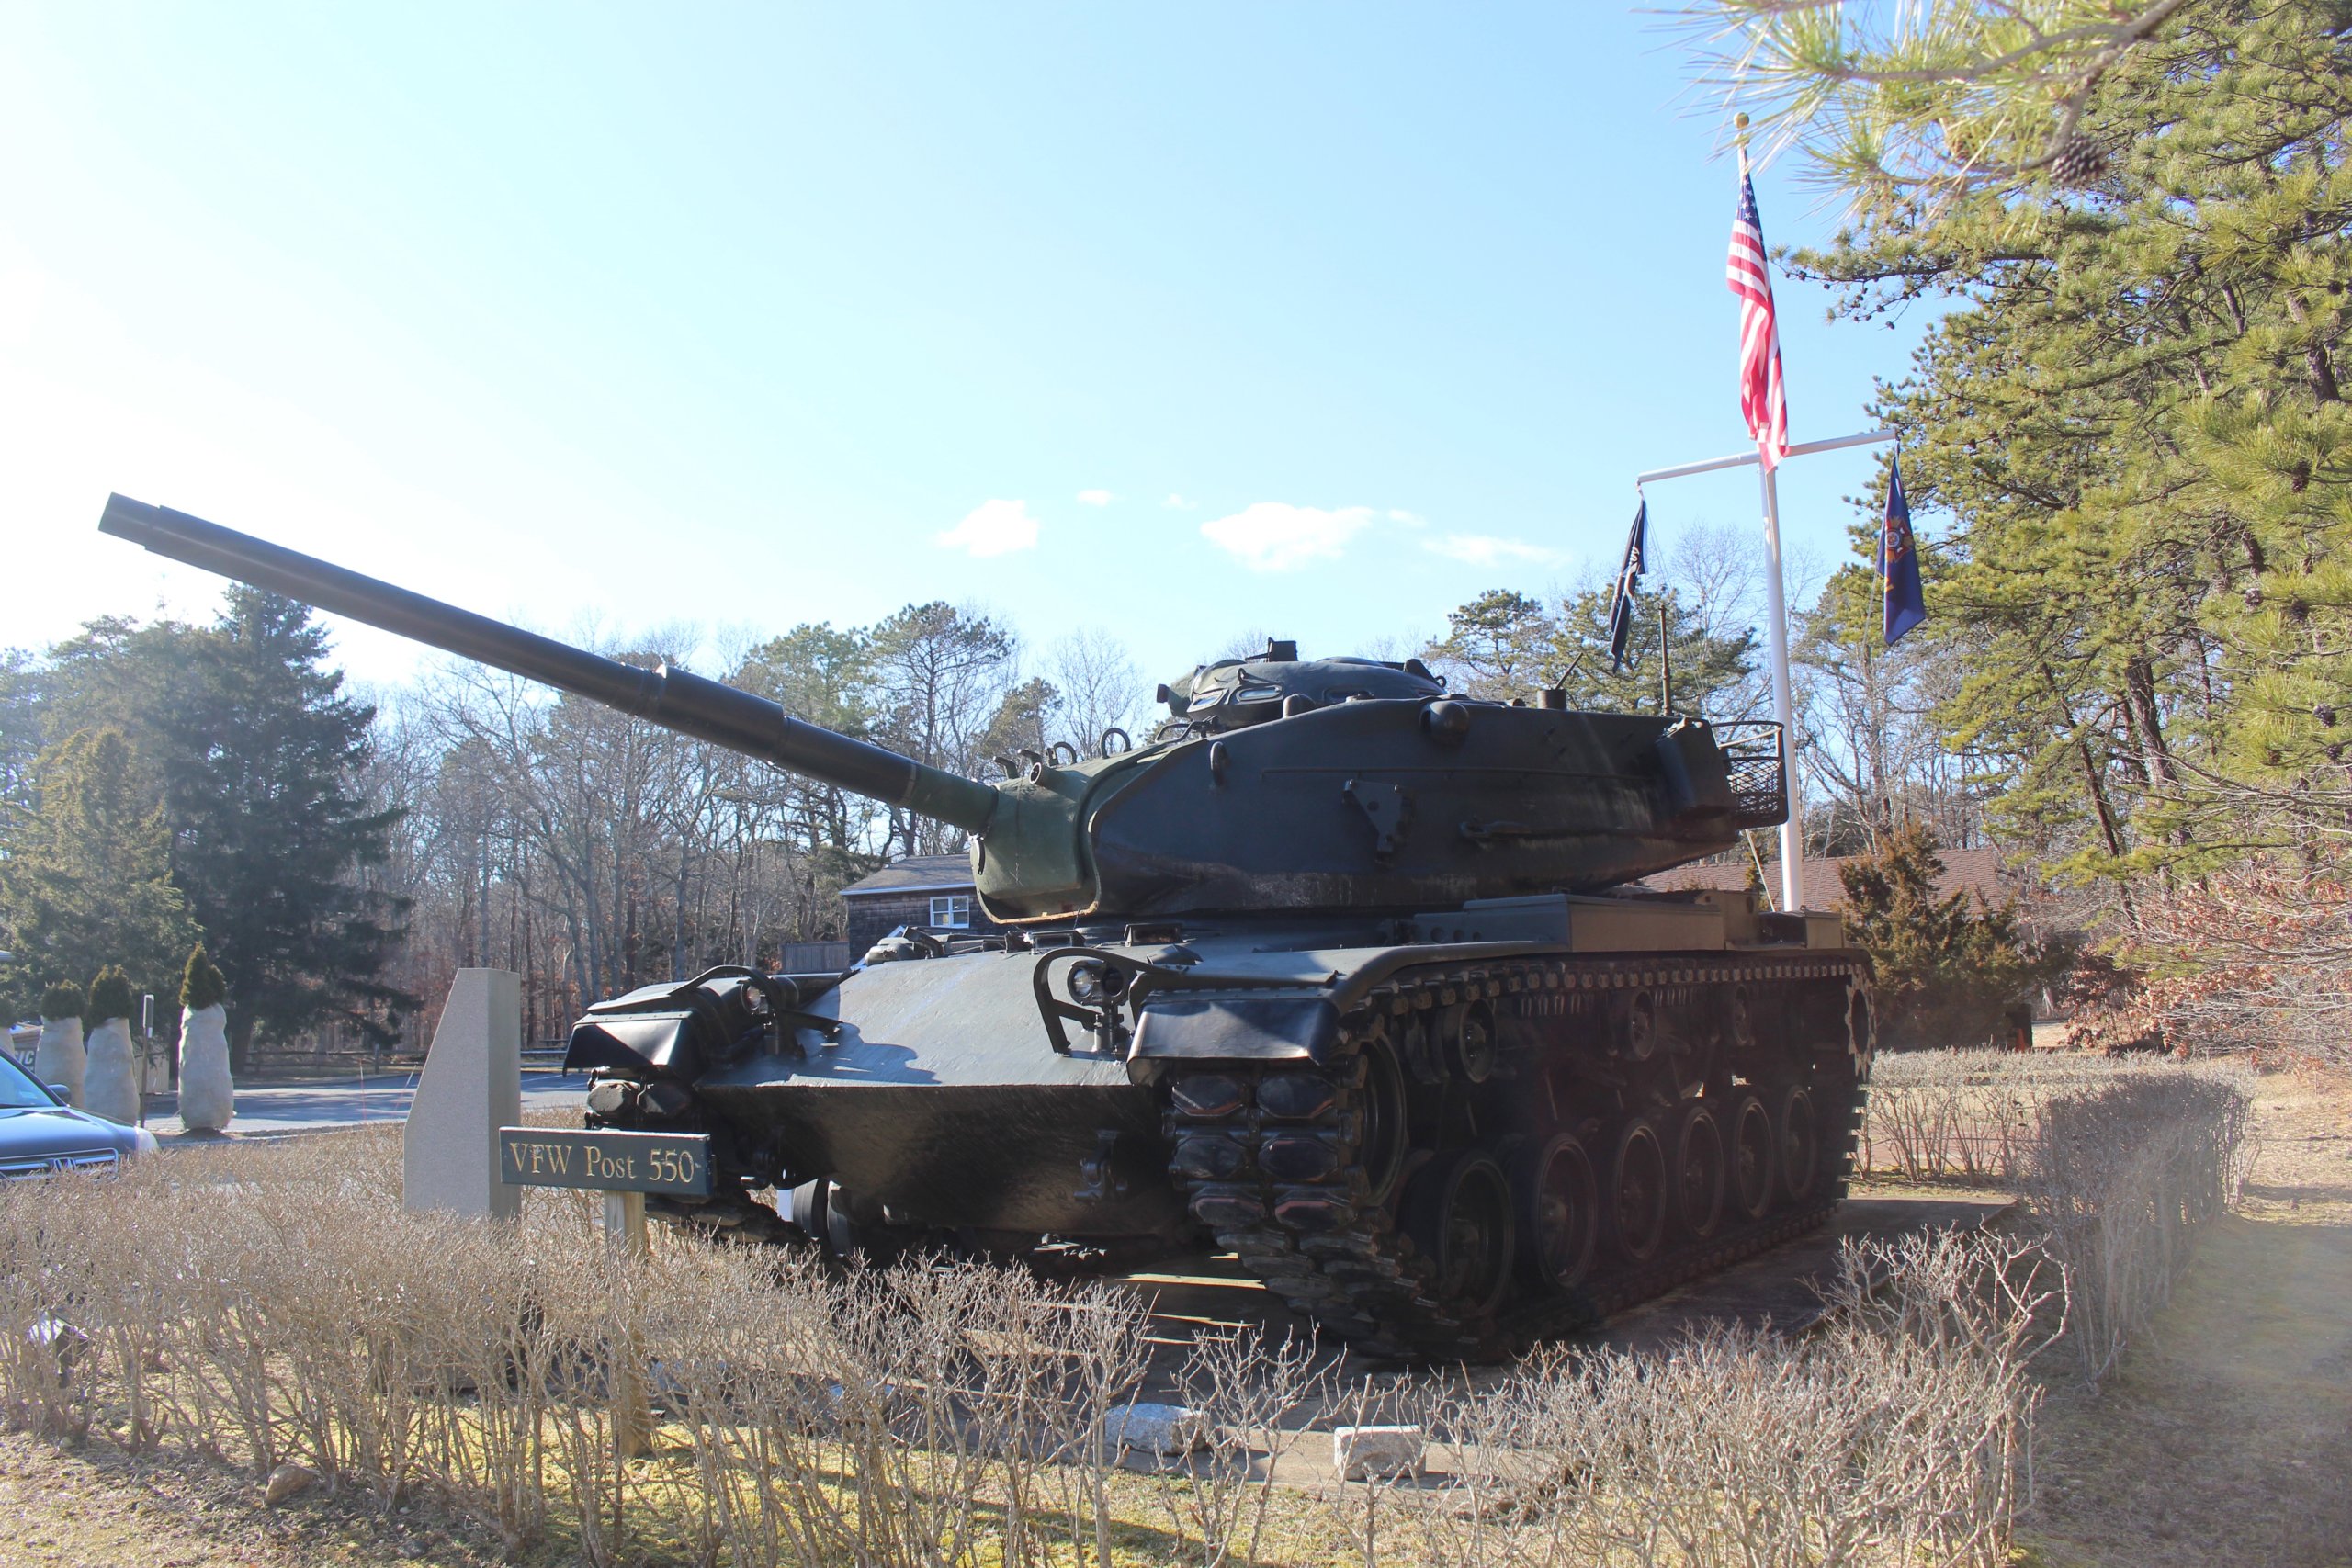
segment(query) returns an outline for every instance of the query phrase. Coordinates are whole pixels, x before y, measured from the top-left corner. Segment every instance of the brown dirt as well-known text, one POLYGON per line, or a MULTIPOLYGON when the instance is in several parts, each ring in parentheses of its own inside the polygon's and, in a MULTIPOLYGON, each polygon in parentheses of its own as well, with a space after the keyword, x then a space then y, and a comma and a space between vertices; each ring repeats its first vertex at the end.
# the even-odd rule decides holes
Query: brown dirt
POLYGON ((401 1509, 387 1517, 356 1497, 335 1496, 320 1486, 271 1510, 261 1507, 259 1484, 243 1475, 141 1461, 100 1445, 67 1450, 21 1434, 0 1434, 0 1562, 29 1568, 400 1568, 421 1562, 443 1568, 474 1568, 499 1561, 495 1551, 421 1510, 401 1509))
POLYGON ((2058 1568, 2084 1565, 2352 1565, 2352 1082, 2280 1074, 2260 1079, 2256 1101, 2259 1144, 2243 1213, 2217 1225, 2159 1322, 2154 1339, 2132 1347, 2118 1373, 2096 1392, 2059 1378, 2037 1438, 2037 1498, 2019 1521, 2029 1561, 2058 1568))

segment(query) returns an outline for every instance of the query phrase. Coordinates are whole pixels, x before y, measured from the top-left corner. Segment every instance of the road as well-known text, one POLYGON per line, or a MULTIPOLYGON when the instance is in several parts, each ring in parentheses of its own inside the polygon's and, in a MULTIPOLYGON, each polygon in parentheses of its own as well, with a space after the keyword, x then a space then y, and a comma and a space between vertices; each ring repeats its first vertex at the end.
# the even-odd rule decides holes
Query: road
MULTIPOLYGON (((238 1135, 266 1136, 376 1122, 399 1122, 405 1117, 417 1082, 416 1072, 237 1085, 234 1117, 229 1130, 238 1135)), ((577 1110, 585 1092, 586 1076, 526 1068, 522 1076, 522 1109, 526 1111, 577 1110)), ((150 1096, 145 1125, 166 1141, 185 1134, 176 1113, 175 1095, 150 1096)))

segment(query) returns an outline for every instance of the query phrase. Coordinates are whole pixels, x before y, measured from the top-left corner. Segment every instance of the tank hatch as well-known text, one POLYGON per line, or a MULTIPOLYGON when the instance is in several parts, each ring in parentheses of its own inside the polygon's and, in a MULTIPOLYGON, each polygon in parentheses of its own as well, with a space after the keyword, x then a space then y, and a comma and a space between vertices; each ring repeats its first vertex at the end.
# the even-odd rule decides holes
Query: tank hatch
POLYGON ((1397 663, 1351 656, 1299 660, 1295 641, 1273 640, 1261 656, 1215 661, 1158 689, 1155 698, 1170 711, 1154 736, 1155 740, 1175 739, 1188 734, 1218 733, 1353 700, 1385 698, 1419 699, 1442 695, 1444 685, 1418 657, 1397 663))

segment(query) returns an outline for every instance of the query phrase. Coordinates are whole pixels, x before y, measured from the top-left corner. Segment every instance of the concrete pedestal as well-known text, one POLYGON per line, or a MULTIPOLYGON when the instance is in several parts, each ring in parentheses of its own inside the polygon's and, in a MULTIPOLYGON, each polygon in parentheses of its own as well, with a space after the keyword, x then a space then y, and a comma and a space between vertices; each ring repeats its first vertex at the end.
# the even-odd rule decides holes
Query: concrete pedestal
POLYGON ((86 1057, 82 1021, 78 1017, 57 1020, 43 1019, 35 1055, 35 1075, 45 1086, 62 1086, 73 1106, 81 1107, 84 1100, 86 1057))
POLYGON ((458 971, 422 1072, 404 1129, 403 1208, 412 1212, 436 1210, 511 1219, 519 1213, 520 1191, 500 1180, 497 1128, 520 1121, 520 976, 513 972, 470 968, 458 971))
POLYGON ((184 1009, 179 1052, 179 1116, 185 1129, 191 1132, 219 1132, 226 1129, 233 1117, 234 1097, 229 1047, 225 1033, 225 1008, 215 1005, 200 1009, 184 1009))
POLYGON ((90 1035, 87 1043, 84 1109, 91 1113, 125 1125, 134 1124, 139 1121, 140 1104, 138 1066, 127 1018, 106 1019, 90 1035))

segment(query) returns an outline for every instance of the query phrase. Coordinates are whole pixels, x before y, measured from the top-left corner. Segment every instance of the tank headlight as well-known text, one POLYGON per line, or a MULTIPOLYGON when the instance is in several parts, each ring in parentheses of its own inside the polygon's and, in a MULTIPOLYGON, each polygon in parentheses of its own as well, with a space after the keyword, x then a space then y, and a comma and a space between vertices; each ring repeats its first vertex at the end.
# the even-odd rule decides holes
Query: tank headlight
POLYGON ((1087 960, 1073 964, 1068 980, 1068 990, 1072 999, 1083 1006, 1101 1007, 1110 995, 1105 966, 1098 961, 1087 960))

